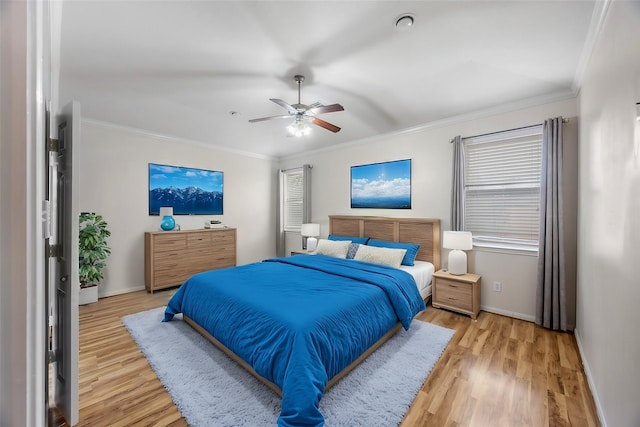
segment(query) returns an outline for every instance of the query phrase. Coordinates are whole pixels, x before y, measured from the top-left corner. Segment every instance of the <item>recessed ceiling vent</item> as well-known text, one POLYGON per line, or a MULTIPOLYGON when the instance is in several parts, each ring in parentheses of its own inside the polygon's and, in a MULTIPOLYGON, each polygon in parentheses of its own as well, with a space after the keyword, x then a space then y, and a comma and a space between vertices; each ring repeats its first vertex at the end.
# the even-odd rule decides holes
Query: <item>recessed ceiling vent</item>
POLYGON ((404 13, 395 18, 393 25, 396 30, 400 32, 405 32, 411 30, 415 23, 415 16, 410 13, 404 13))

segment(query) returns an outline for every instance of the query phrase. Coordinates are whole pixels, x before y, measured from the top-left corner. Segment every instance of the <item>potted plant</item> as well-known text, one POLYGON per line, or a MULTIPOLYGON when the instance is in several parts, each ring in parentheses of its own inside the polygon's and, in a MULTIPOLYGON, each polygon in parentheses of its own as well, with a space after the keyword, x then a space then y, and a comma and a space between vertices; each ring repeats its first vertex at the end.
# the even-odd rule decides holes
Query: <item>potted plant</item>
POLYGON ((106 265, 106 259, 110 255, 111 251, 107 244, 107 239, 112 233, 107 229, 108 225, 101 215, 93 213, 84 212, 80 214, 79 223, 79 270, 80 292, 80 304, 87 304, 91 302, 96 302, 98 298, 98 285, 104 277, 103 270, 106 265))

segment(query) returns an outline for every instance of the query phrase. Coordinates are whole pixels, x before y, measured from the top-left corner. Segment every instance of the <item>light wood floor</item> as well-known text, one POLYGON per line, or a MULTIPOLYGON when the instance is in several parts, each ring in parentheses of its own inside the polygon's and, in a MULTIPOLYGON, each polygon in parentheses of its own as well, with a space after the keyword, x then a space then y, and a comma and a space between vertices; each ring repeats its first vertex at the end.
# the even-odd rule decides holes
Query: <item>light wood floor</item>
MULTIPOLYGON (((587 384, 574 336, 570 334, 551 332, 527 322, 484 312, 474 321, 465 316, 428 306, 428 310, 419 315, 419 319, 456 330, 456 334, 433 370, 401 423, 401 427, 424 426, 444 427, 449 426, 599 426, 594 403, 587 384)), ((187 425, 162 385, 120 320, 121 316, 165 305, 175 289, 149 294, 143 291, 101 299, 97 303, 80 307, 80 426, 183 426, 187 425)), ((50 425, 65 426, 64 421, 52 415, 50 425)))

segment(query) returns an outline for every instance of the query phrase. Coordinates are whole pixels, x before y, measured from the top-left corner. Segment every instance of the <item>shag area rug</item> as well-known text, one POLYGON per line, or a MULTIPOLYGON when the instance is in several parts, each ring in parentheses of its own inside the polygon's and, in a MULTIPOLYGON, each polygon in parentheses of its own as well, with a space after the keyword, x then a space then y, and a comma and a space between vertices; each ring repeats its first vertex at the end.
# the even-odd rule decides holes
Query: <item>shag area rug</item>
MULTIPOLYGON (((190 426, 220 427, 225 426, 274 426, 280 411, 280 398, 270 389, 247 372, 182 320, 181 315, 177 315, 172 322, 162 323, 164 307, 123 317, 123 322, 190 426)), ((426 379, 453 336, 455 331, 429 323, 413 320, 409 331, 401 330, 392 338, 322 396, 320 407, 327 426, 395 426, 400 422, 426 379)))

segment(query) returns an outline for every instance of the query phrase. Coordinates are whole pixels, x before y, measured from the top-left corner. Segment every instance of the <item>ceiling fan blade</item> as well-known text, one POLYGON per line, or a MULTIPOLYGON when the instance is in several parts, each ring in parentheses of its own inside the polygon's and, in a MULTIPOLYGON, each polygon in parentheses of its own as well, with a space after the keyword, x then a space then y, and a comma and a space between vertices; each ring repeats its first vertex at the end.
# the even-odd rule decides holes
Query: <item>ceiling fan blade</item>
POLYGON ((260 118, 252 119, 249 120, 250 124, 251 123, 269 120, 274 119, 290 118, 293 116, 289 115, 283 115, 279 116, 272 116, 260 118))
POLYGON ((330 123, 320 119, 316 117, 311 118, 311 123, 317 125, 335 133, 340 131, 342 129, 341 128, 330 123))
POLYGON ((270 101, 271 101, 279 105, 288 110, 290 114, 296 114, 297 112, 297 110, 292 106, 284 101, 280 99, 271 98, 270 101))
POLYGON ((339 104, 331 104, 333 105, 321 106, 309 109, 308 112, 312 113, 313 114, 326 113, 338 111, 342 111, 345 109, 339 104))

